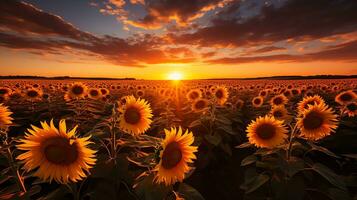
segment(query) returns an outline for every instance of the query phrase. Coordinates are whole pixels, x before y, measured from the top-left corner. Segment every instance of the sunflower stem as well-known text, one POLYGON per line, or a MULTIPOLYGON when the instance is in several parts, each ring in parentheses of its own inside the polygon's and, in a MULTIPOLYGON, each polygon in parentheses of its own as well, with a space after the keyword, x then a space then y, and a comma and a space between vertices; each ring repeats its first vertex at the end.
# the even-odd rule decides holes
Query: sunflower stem
POLYGON ((292 147, 293 141, 295 137, 296 127, 297 129, 297 125, 296 123, 292 129, 291 134, 289 136, 289 144, 288 148, 286 152, 286 156, 288 163, 290 160, 292 151, 292 147))
POLYGON ((116 163, 116 158, 117 152, 116 147, 117 149, 116 140, 116 130, 115 132, 116 124, 116 108, 115 103, 114 103, 112 111, 111 124, 110 133, 111 131, 111 142, 112 148, 111 155, 112 153, 111 157, 114 159, 114 163, 116 163))
POLYGON ((16 176, 16 182, 18 186, 19 190, 25 193, 27 192, 26 187, 24 183, 24 180, 20 174, 18 168, 14 165, 14 161, 10 147, 8 140, 9 139, 6 131, 0 131, 5 134, 5 139, 3 143, 7 150, 7 156, 6 156, 11 170, 14 176, 15 178, 16 176))

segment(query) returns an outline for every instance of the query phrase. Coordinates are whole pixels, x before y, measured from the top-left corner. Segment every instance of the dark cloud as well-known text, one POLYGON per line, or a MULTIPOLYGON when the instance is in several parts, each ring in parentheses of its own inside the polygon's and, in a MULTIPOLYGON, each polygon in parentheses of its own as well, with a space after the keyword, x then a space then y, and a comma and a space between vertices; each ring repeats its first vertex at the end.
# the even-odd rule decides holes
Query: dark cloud
POLYGON ((241 64, 245 63, 266 62, 301 62, 324 61, 340 61, 353 62, 357 61, 357 40, 334 46, 331 46, 322 51, 300 55, 292 55, 284 54, 265 56, 238 57, 228 58, 222 58, 209 60, 208 63, 215 64, 241 64))
MULTIPOLYGON (((236 17, 229 18, 217 17, 211 20, 212 24, 207 27, 201 28, 192 33, 177 35, 169 35, 176 43, 191 44, 202 46, 242 46, 270 44, 280 41, 296 38, 307 39, 305 38, 313 39, 325 37, 337 34, 352 32, 357 30, 357 0, 291 0, 279 7, 271 6, 263 7, 259 15, 243 20, 236 17)), ((238 17, 239 13, 237 9, 233 9, 238 17)), ((241 2, 235 2, 237 5, 241 2)))
POLYGON ((65 21, 61 17, 51 14, 47 13, 31 5, 24 2, 20 2, 13 0, 0 0, 0 30, 8 31, 9 30, 17 32, 23 34, 31 34, 61 36, 78 40, 93 40, 97 38, 88 33, 79 30, 71 24, 65 21))
POLYGON ((61 18, 38 9, 31 5, 23 2, 9 1, 5 0, 0 2, 0 27, 6 32, 0 34, 0 46, 8 48, 28 50, 32 52, 36 51, 46 51, 47 53, 60 54, 67 52, 84 51, 99 56, 112 63, 127 66, 139 67, 148 64, 153 64, 167 62, 187 62, 192 61, 192 58, 188 59, 184 59, 175 57, 170 57, 158 48, 163 41, 155 36, 147 34, 141 35, 135 35, 127 39, 124 39, 110 36, 98 37, 92 34, 81 31, 61 18))

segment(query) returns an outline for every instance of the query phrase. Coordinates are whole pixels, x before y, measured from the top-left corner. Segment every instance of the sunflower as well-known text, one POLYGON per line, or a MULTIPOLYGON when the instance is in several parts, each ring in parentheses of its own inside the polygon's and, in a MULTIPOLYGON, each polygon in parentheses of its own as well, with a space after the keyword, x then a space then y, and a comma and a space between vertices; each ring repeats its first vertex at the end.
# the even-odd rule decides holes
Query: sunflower
POLYGON ((298 103, 298 107, 297 108, 299 113, 301 113, 306 109, 307 109, 309 105, 321 104, 325 104, 325 102, 319 95, 315 95, 313 96, 307 96, 302 99, 304 100, 302 100, 298 103))
POLYGON ((119 124, 120 128, 125 132, 126 132, 133 135, 138 135, 143 133, 148 129, 149 129, 152 122, 151 117, 152 119, 152 111, 150 105, 146 100, 138 98, 137 100, 134 96, 128 96, 126 97, 125 98, 125 105, 121 106, 119 111, 123 114, 120 115, 119 124))
POLYGON ((253 144, 258 147, 263 148, 273 148, 283 143, 287 135, 288 129, 283 125, 283 121, 277 120, 272 116, 267 116, 261 117, 261 116, 256 119, 256 120, 251 122, 248 126, 246 132, 247 130, 247 136, 250 143, 253 144))
POLYGON ((342 92, 335 97, 335 101, 341 105, 344 105, 349 102, 357 100, 357 94, 351 90, 346 91, 342 92))
POLYGON ((184 134, 180 126, 179 129, 173 128, 172 127, 170 131, 165 129, 165 138, 162 143, 162 150, 160 153, 160 162, 156 166, 154 170, 158 172, 155 177, 155 183, 163 183, 168 186, 173 184, 177 182, 177 181, 182 182, 184 178, 186 173, 190 170, 189 163, 193 163, 193 160, 197 158, 194 153, 197 152, 197 147, 192 145, 194 141, 194 137, 192 133, 187 130, 184 134))
POLYGON ((0 87, 0 96, 7 96, 11 94, 11 89, 4 87, 0 87))
POLYGON ((42 94, 43 94, 42 90, 37 89, 33 88, 29 88, 25 93, 26 99, 31 100, 31 101, 38 100, 42 98, 42 94))
POLYGON ((271 98, 270 102, 271 106, 279 106, 284 105, 288 102, 288 98, 284 95, 280 94, 281 95, 277 95, 271 98))
POLYGON ((240 99, 239 99, 235 102, 234 107, 235 109, 240 110, 242 109, 244 105, 244 101, 240 99))
POLYGON ((143 97, 145 94, 143 90, 138 90, 137 92, 136 90, 136 95, 139 97, 143 97))
POLYGON ((11 126, 13 118, 12 118, 9 116, 13 113, 7 108, 9 107, 7 107, 2 104, 0 104, 0 129, 6 129, 10 124, 11 126))
POLYGON ((94 88, 90 88, 92 89, 89 89, 88 93, 88 97, 91 99, 96 100, 101 99, 102 96, 98 89, 94 88))
POLYGON ((67 92, 65 96, 66 101, 68 101, 74 99, 80 99, 84 98, 87 94, 87 86, 82 83, 78 82, 77 82, 72 85, 71 86, 67 92))
POLYGON ((310 140, 318 140, 322 138, 331 134, 337 126, 337 115, 333 114, 333 112, 331 108, 330 108, 325 104, 317 104, 313 105, 308 105, 308 109, 306 109, 303 111, 301 116, 297 118, 297 125, 301 132, 301 135, 306 138, 310 140))
POLYGON ((262 106, 264 101, 263 98, 264 97, 258 96, 256 98, 255 96, 252 100, 252 105, 255 107, 261 107, 262 106))
POLYGON ((214 91, 214 95, 216 99, 218 104, 220 105, 224 105, 228 99, 229 95, 228 89, 224 86, 218 86, 220 87, 216 87, 214 91))
POLYGON ((59 183, 65 184, 71 181, 76 182, 83 179, 90 168, 92 168, 96 161, 95 156, 95 152, 86 146, 92 142, 88 141, 90 137, 80 138, 76 137, 76 127, 67 133, 65 120, 61 120, 59 124, 59 129, 56 128, 51 120, 50 125, 45 122, 41 122, 42 128, 32 126, 32 129, 28 129, 25 138, 20 140, 21 144, 17 145, 17 148, 26 152, 18 156, 16 159, 24 161, 24 169, 28 172, 37 168, 37 170, 34 175, 45 181, 50 181, 54 180, 59 183))
POLYGON ((104 88, 100 88, 99 91, 101 92, 102 96, 105 96, 109 94, 110 93, 108 89, 104 88))
POLYGON ((202 92, 198 89, 194 89, 190 90, 187 94, 186 97, 189 101, 195 101, 196 99, 200 99, 202 96, 202 92))
POLYGON ((344 109, 344 113, 348 115, 350 117, 352 117, 357 116, 357 103, 356 101, 354 102, 350 102, 345 105, 344 109))
POLYGON ((288 120, 290 117, 287 110, 284 106, 275 106, 271 109, 270 114, 270 115, 274 117, 275 119, 280 120, 288 120))
POLYGON ((200 112, 206 109, 208 105, 209 101, 208 103, 208 100, 204 99, 198 99, 194 101, 192 105, 192 110, 195 112, 200 112))

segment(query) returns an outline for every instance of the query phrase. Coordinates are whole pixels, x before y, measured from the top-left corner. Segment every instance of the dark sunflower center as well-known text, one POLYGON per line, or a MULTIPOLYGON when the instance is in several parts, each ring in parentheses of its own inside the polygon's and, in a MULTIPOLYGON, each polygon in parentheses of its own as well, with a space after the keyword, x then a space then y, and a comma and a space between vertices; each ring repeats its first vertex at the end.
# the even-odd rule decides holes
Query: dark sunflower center
POLYGON ((37 97, 39 95, 37 91, 33 90, 31 90, 27 92, 27 96, 32 97, 37 97))
POLYGON ((266 139, 265 140, 273 138, 276 133, 276 129, 273 125, 269 124, 263 124, 259 126, 258 126, 256 130, 257 135, 262 139, 266 139))
POLYGON ((351 111, 356 111, 357 109, 357 105, 355 103, 351 103, 347 105, 347 109, 351 111))
POLYGON ((195 107, 197 109, 203 109, 205 106, 205 101, 201 100, 200 100, 196 102, 195 107))
POLYGON ((76 161, 78 156, 78 151, 76 142, 70 144, 70 141, 68 139, 60 137, 55 137, 57 138, 52 138, 45 141, 44 148, 44 152, 46 159, 50 162, 54 164, 63 165, 68 165, 76 161))
POLYGON ((276 97, 273 101, 273 102, 275 105, 279 105, 283 103, 283 102, 282 98, 278 97, 277 99, 276 97))
POLYGON ((305 129, 312 130, 319 128, 323 123, 324 120, 320 113, 314 112, 310 112, 304 117, 303 121, 303 125, 305 129))
POLYGON ((83 93, 84 91, 83 87, 79 86, 74 86, 72 89, 73 94, 78 95, 84 94, 83 93))
POLYGON ((261 96, 265 96, 266 94, 266 92, 264 90, 262 93, 261 91, 261 96))
POLYGON ((132 124, 136 124, 140 121, 141 117, 141 115, 138 109, 132 107, 127 109, 126 110, 124 114, 124 118, 127 123, 132 124))
POLYGON ((142 96, 143 94, 143 92, 142 91, 138 91, 138 94, 137 92, 138 96, 142 96))
POLYGON ((107 94, 107 90, 103 89, 101 89, 101 93, 104 95, 107 94))
POLYGON ((279 118, 283 117, 283 113, 279 110, 275 110, 277 111, 274 111, 273 115, 275 116, 273 117, 279 118))
POLYGON ((4 89, 0 89, 0 95, 4 95, 8 93, 8 90, 4 89))
POLYGON ((349 94, 349 93, 345 93, 341 95, 340 98, 342 101, 351 101, 352 99, 352 95, 349 94))
POLYGON ((162 166, 166 169, 171 169, 175 167, 181 161, 182 157, 182 153, 180 147, 180 146, 177 142, 173 142, 169 144, 168 144, 165 149, 162 155, 162 166))
POLYGON ((223 91, 222 90, 218 90, 217 92, 216 90, 215 96, 219 99, 223 98, 223 91))
POLYGON ((91 96, 95 97, 99 95, 99 92, 96 90, 91 90, 90 93, 91 96))
POLYGON ((261 102, 261 100, 257 98, 258 99, 254 99, 254 104, 260 104, 261 102))

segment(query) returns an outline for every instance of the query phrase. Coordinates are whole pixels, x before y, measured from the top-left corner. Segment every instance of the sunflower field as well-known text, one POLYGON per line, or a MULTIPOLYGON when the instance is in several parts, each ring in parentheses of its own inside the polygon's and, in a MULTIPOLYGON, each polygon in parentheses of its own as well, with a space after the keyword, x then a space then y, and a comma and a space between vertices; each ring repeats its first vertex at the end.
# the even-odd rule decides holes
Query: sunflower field
POLYGON ((0 199, 60 199, 110 199, 171 200, 236 199, 259 200, 268 199, 357 200, 357 79, 321 80, 214 80, 180 81, 100 80, 0 80, 0 136, 1 140, 0 159, 0 199))

